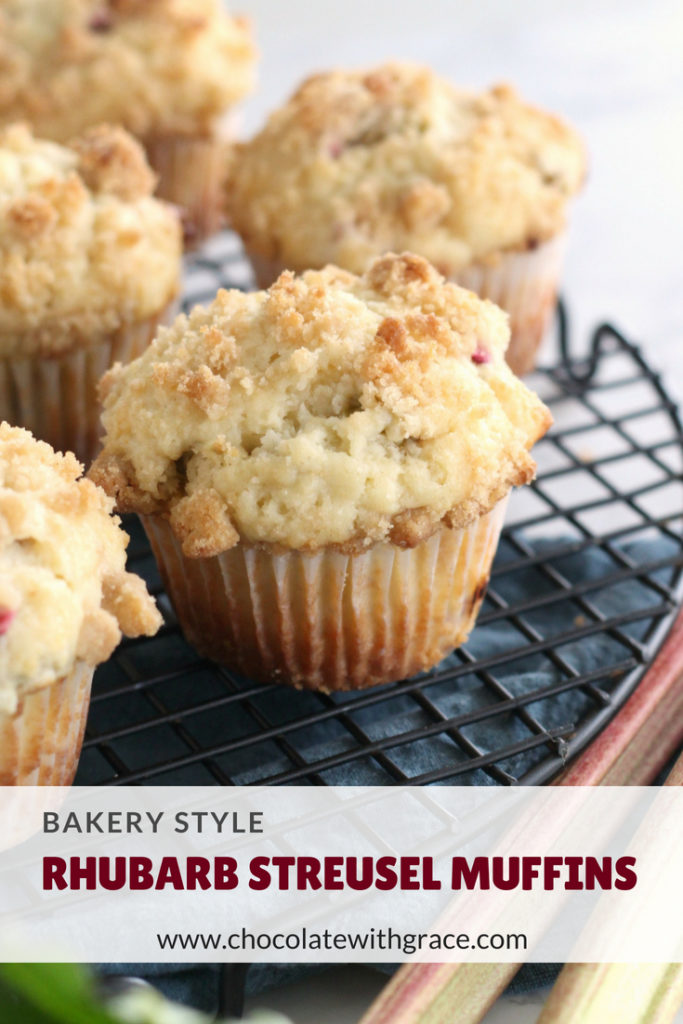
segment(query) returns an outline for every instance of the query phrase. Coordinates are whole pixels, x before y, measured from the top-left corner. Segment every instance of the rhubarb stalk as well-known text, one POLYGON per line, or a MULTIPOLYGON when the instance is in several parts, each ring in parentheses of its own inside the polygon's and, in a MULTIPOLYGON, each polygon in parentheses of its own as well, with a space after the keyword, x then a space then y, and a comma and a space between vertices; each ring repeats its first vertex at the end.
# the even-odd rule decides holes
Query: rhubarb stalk
POLYGON ((456 964, 405 964, 379 995, 359 1024, 454 1024, 456 1008, 458 1024, 468 1024, 480 1021, 519 970, 520 964, 474 963, 456 964))
MULTIPOLYGON (((683 611, 679 616, 655 661, 634 693, 603 732, 554 783, 563 786, 616 785, 649 785, 683 744, 683 611)), ((522 964, 463 963, 459 964, 415 964, 402 966, 362 1018, 359 1024, 452 1024, 456 1008, 458 1024, 478 1024, 520 968, 522 964)), ((668 781, 678 778, 683 780, 683 758, 677 764, 668 781)), ((664 1016, 650 1018, 658 1024, 671 1018, 664 1016)), ((602 1017, 600 1024, 619 1018, 602 1017)), ((553 1018, 543 1018, 546 1024, 553 1018)))
MULTIPOLYGON (((574 964, 564 966, 537 1024, 602 1024, 613 1021, 623 1024, 670 1024, 683 1001, 683 964, 628 964, 574 964)), ((683 755, 681 755, 666 779, 664 786, 683 786, 683 755)), ((644 830, 650 827, 646 821, 644 830)))
POLYGON ((683 964, 629 964, 567 964, 561 973, 536 1024, 670 1024, 683 1000, 683 964))
POLYGON ((683 753, 678 759, 666 779, 664 783, 665 786, 683 786, 683 753))

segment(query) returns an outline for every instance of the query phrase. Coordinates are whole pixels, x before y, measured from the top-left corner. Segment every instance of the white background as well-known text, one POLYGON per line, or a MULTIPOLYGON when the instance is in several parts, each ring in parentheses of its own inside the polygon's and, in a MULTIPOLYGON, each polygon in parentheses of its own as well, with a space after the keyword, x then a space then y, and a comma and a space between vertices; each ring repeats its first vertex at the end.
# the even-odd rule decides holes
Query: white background
MULTIPOLYGON (((345 0, 341 3, 283 0, 236 0, 231 6, 253 16, 262 56, 259 92, 245 106, 245 131, 255 131, 267 111, 282 100, 305 73, 330 66, 368 64, 393 56, 423 60, 462 85, 483 86, 501 78, 513 81, 527 98, 565 115, 581 129, 590 150, 590 178, 574 208, 564 288, 572 310, 575 332, 581 339, 595 322, 609 318, 645 347, 651 362, 666 371, 670 384, 683 396, 683 261, 680 253, 683 228, 683 4, 678 0, 540 0, 345 0)), ((326 972, 321 978, 256 1000, 289 1012, 296 1024, 353 1024, 380 985, 369 972, 345 968, 341 974, 326 972)), ((486 1018, 487 1024, 529 1024, 538 1015, 538 1000, 504 1001, 486 1018)))

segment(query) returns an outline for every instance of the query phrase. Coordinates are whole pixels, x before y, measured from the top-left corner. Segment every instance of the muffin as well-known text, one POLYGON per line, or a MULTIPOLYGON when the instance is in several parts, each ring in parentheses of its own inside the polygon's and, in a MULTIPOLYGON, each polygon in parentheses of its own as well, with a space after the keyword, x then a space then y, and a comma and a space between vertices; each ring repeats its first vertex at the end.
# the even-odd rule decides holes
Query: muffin
POLYGON ((163 330, 141 358, 107 373, 102 386, 106 440, 90 474, 116 501, 119 510, 140 513, 185 636, 203 654, 251 677, 329 691, 363 687, 403 677, 432 666, 468 635, 483 597, 510 488, 530 481, 536 468, 528 450, 551 422, 547 408, 509 370, 503 356, 510 332, 504 312, 444 279, 420 256, 390 254, 374 262, 363 277, 332 267, 297 276, 285 271, 267 292, 221 291, 208 308, 198 307, 163 330))
POLYGON ((128 538, 111 514, 113 502, 89 480, 79 479, 82 469, 72 454, 57 454, 46 444, 35 441, 26 430, 0 423, 0 785, 69 785, 75 773, 83 737, 94 667, 109 657, 122 636, 153 635, 162 621, 141 579, 125 571, 125 554, 128 538))
POLYGON ((226 189, 228 218, 241 236, 261 287, 267 287, 284 267, 297 272, 331 263, 360 274, 372 259, 389 250, 411 249, 427 258, 448 278, 497 303, 510 314, 512 335, 507 360, 518 374, 530 369, 554 308, 563 251, 568 200, 578 191, 585 174, 585 152, 577 135, 557 117, 525 104, 511 87, 502 84, 480 94, 461 91, 425 68, 408 64, 389 64, 371 71, 335 71, 310 77, 250 142, 236 147, 226 189))
POLYGON ((97 380, 116 361, 128 361, 141 353, 151 340, 160 321, 170 314, 180 285, 182 245, 179 220, 173 207, 152 197, 154 177, 137 142, 120 128, 96 127, 65 146, 35 139, 26 126, 16 125, 0 131, 0 419, 28 429, 58 450, 73 450, 81 461, 90 463, 99 443, 99 416, 96 394, 97 380))
POLYGON ((62 143, 103 122, 122 125, 141 140, 159 177, 159 195, 183 207, 188 238, 195 241, 219 227, 227 126, 226 115, 253 84, 254 48, 246 20, 228 15, 219 0, 5 0, 0 8, 0 122, 29 121, 38 136, 62 143))

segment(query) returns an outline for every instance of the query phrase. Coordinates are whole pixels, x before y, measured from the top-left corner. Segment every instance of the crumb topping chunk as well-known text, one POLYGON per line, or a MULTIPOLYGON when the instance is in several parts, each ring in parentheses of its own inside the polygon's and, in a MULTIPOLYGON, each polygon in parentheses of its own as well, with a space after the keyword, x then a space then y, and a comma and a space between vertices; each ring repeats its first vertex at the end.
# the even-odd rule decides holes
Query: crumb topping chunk
POLYGON ((142 580, 124 569, 128 538, 112 514, 113 502, 94 483, 81 477, 82 468, 73 455, 56 454, 46 443, 35 441, 30 433, 2 422, 0 426, 0 713, 14 714, 25 692, 47 686, 63 677, 78 660, 94 666, 107 659, 122 636, 154 635, 162 620, 142 580))
POLYGON ((422 65, 390 63, 371 70, 335 70, 308 78, 253 139, 235 148, 226 194, 230 219, 253 253, 297 270, 334 263, 360 274, 372 258, 389 250, 418 252, 451 277, 471 262, 496 261, 502 251, 535 246, 564 228, 568 200, 580 187, 585 175, 585 152, 579 136, 558 117, 525 103, 510 85, 498 85, 478 94, 457 88, 422 65))
POLYGON ((95 127, 65 146, 35 138, 27 126, 18 124, 0 130, 0 357, 37 352, 55 354, 75 346, 95 343, 102 335, 159 313, 170 303, 179 289, 182 249, 181 227, 176 209, 152 197, 156 181, 140 145, 124 129, 105 126, 95 127))
POLYGON ((210 131, 218 117, 253 87, 255 51, 248 20, 227 13, 221 0, 4 0, 0 6, 0 119, 5 122, 29 120, 41 136, 62 142, 101 121, 120 124, 139 137, 160 134, 202 134, 210 131))
POLYGON ((387 539, 411 547, 440 526, 462 527, 493 507, 513 486, 531 480, 536 466, 528 451, 550 424, 550 414, 540 400, 508 369, 503 356, 509 339, 507 316, 498 307, 445 280, 423 258, 406 253, 378 258, 360 278, 332 266, 297 277, 285 271, 267 292, 221 291, 209 307, 199 307, 160 332, 148 350, 129 366, 116 366, 104 377, 101 388, 106 443, 90 474, 117 502, 119 510, 167 516, 188 557, 205 557, 222 552, 240 541, 310 551, 330 544, 353 549, 387 539))

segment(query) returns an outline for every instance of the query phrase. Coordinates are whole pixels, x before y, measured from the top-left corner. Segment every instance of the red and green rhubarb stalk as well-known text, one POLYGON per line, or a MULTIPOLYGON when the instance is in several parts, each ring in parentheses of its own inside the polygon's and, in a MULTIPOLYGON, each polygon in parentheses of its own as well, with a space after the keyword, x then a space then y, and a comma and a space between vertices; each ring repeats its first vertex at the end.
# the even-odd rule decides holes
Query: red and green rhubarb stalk
MULTIPOLYGON (((607 727, 590 746, 554 783, 563 786, 624 785, 650 785, 683 744, 683 617, 681 613, 654 663, 634 693, 607 727)), ((523 964, 462 963, 458 964, 407 964, 399 970, 362 1018, 359 1024, 451 1024, 457 1015, 458 1024, 478 1024, 523 964)), ((683 777, 683 765, 680 761, 674 770, 676 777, 683 777)), ((603 1017, 599 1024, 607 1024, 613 1018, 603 1017)), ((657 1024, 671 1018, 654 1018, 657 1024)), ((553 1019, 545 1017, 544 1024, 553 1019)))
POLYGON ((630 964, 567 964, 561 973, 536 1024, 671 1024, 683 999, 683 964, 630 964))
MULTIPOLYGON (((637 964, 629 963, 603 964, 567 964, 559 976, 537 1024, 602 1024, 613 1021, 623 1024, 670 1024, 683 1001, 683 963, 657 963, 637 964)), ((657 821, 645 820, 630 852, 636 854, 651 833, 650 829, 660 827, 657 821)), ((683 755, 677 761, 664 783, 665 787, 683 786, 683 755)), ((633 922, 607 922, 604 926, 628 929, 633 926, 633 922)))

